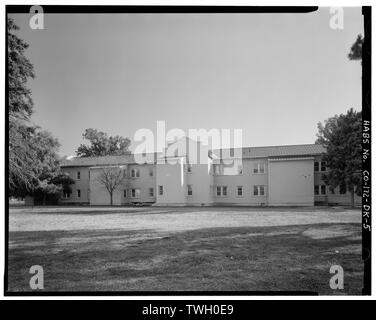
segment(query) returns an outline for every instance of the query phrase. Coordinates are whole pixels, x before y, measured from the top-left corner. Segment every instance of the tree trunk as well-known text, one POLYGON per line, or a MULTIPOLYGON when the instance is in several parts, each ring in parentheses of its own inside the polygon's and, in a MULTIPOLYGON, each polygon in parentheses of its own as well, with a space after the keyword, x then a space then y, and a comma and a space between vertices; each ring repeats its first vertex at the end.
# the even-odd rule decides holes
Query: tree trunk
POLYGON ((114 194, 110 193, 110 206, 113 206, 113 195, 114 194))
POLYGON ((354 194, 354 187, 352 187, 351 190, 350 194, 351 192, 351 207, 354 208, 355 207, 354 194))
POLYGON ((46 196, 44 193, 43 198, 43 200, 42 203, 44 207, 46 204, 46 196))

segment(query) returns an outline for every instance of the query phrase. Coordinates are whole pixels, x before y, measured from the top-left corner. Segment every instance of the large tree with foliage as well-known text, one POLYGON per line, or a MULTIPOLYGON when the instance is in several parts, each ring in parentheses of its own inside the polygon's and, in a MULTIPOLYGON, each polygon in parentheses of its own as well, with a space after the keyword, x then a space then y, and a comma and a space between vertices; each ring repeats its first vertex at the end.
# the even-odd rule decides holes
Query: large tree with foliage
POLYGON ((83 138, 89 141, 89 145, 81 144, 77 150, 76 153, 78 157, 90 157, 112 155, 124 155, 130 153, 129 148, 131 142, 129 138, 124 138, 120 136, 108 136, 107 133, 102 132, 95 129, 90 128, 85 130, 85 133, 83 134, 83 138))
POLYGON ((7 53, 8 65, 8 87, 9 101, 8 105, 9 127, 9 186, 11 193, 19 189, 29 189, 32 185, 32 181, 35 177, 32 168, 33 168, 34 154, 29 142, 34 129, 29 120, 33 110, 33 102, 31 96, 31 92, 27 86, 27 81, 34 77, 34 73, 33 66, 25 56, 25 51, 28 47, 27 43, 21 39, 14 33, 19 29, 11 18, 7 18, 7 31, 8 49, 7 53))
POLYGON ((341 191, 349 191, 351 195, 351 205, 354 206, 354 193, 360 194, 361 190, 361 182, 362 178, 361 174, 362 166, 362 113, 351 109, 345 114, 336 115, 326 120, 324 124, 320 123, 318 125, 317 143, 322 144, 326 149, 326 153, 323 157, 323 161, 327 161, 328 173, 323 176, 324 181, 330 186, 334 188, 339 187, 341 191))
MULTIPOLYGON (((68 188, 75 181, 69 177, 64 175, 61 171, 59 165, 60 160, 58 154, 58 150, 60 145, 57 139, 52 136, 49 132, 42 130, 38 127, 33 127, 29 126, 27 132, 28 133, 23 140, 18 140, 19 145, 22 150, 16 153, 25 156, 25 161, 29 162, 28 175, 24 181, 19 179, 19 176, 22 175, 22 171, 13 177, 11 175, 9 179, 13 182, 10 192, 12 196, 19 196, 32 195, 40 200, 44 204, 47 197, 59 194, 62 190, 68 188)), ((10 172, 10 175, 14 174, 14 172, 10 172)))

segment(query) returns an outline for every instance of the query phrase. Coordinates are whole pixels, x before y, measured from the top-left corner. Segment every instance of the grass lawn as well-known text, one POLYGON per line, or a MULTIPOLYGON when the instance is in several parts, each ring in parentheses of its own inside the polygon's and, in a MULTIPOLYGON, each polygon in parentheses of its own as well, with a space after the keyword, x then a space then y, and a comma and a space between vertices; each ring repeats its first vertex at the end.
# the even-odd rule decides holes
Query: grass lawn
POLYGON ((363 263, 361 259, 361 238, 360 211, 329 209, 313 210, 293 209, 270 210, 242 208, 159 209, 145 208, 135 211, 120 210, 115 212, 109 211, 78 213, 73 211, 55 213, 47 209, 35 212, 10 212, 10 224, 8 286, 9 291, 31 291, 29 284, 29 268, 33 265, 43 265, 45 291, 202 291, 292 291, 306 290, 326 294, 361 294, 363 283, 363 263), (344 290, 333 290, 329 287, 330 267, 336 264, 344 268, 344 290), (28 223, 30 217, 38 222, 35 226, 28 223), (290 223, 295 215, 297 223, 290 223), (141 223, 150 220, 153 224, 141 223))

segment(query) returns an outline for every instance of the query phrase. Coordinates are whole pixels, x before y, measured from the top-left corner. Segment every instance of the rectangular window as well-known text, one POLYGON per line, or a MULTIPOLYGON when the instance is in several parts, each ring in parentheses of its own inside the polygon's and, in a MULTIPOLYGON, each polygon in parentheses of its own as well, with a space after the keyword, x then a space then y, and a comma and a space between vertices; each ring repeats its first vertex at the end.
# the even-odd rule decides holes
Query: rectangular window
POLYGON ((163 195, 164 189, 163 191, 163 187, 161 184, 158 188, 159 195, 163 195))
POLYGON ((257 174, 261 174, 265 173, 265 164, 263 163, 256 163, 254 167, 254 168, 253 172, 257 174))
POLYGON ((79 189, 77 189, 77 197, 80 198, 81 196, 81 190, 79 189))
POLYGON ((237 196, 243 196, 243 187, 242 186, 238 186, 237 189, 237 196))
POLYGON ((149 188, 149 197, 154 197, 154 188, 149 188))
POLYGON ((77 171, 77 180, 80 180, 80 171, 77 171))
POLYGON ((187 194, 188 196, 192 196, 193 194, 192 185, 187 185, 187 194))
POLYGON ((321 195, 326 195, 326 185, 321 185, 321 195))
POLYGON ((217 186, 216 189, 216 195, 219 196, 227 196, 227 186, 217 186))
POLYGON ((127 196, 127 191, 128 190, 124 189, 123 194, 124 198, 128 197, 127 196))
POLYGON ((253 195, 256 196, 264 196, 265 194, 265 186, 261 185, 255 185, 253 189, 253 195))
POLYGON ((322 162, 321 163, 321 172, 326 172, 326 162, 324 161, 322 162))
POLYGON ((134 198, 139 198, 140 194, 140 189, 131 189, 131 197, 134 198))
POLYGON ((314 193, 315 195, 319 195, 319 187, 320 186, 316 185, 314 187, 314 193))
POLYGON ((314 162, 314 172, 318 172, 319 170, 319 162, 314 162))

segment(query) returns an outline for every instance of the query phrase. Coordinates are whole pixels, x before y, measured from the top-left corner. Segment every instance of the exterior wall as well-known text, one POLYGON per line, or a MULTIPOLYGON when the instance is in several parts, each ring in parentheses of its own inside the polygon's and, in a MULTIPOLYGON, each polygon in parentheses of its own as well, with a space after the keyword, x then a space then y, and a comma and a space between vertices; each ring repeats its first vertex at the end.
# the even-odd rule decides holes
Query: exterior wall
POLYGON ((213 178, 211 170, 211 163, 206 164, 198 164, 192 165, 191 173, 187 171, 187 166, 185 166, 185 175, 186 187, 185 191, 186 199, 185 203, 189 205, 205 205, 212 204, 212 192, 213 178), (192 185, 192 195, 188 195, 188 185, 192 185))
POLYGON ((313 158, 307 158, 305 159, 297 159, 269 160, 269 205, 285 205, 314 206, 314 189, 313 158))
POLYGON ((228 174, 218 175, 214 174, 213 199, 214 203, 219 204, 224 204, 231 205, 229 204, 252 205, 267 205, 268 173, 268 163, 266 158, 259 159, 244 159, 242 162, 243 166, 243 170, 242 174, 228 174), (255 196, 253 193, 253 187, 260 185, 265 186, 265 196, 255 196), (227 196, 217 196, 216 191, 216 186, 227 186, 227 196), (253 173, 254 165, 263 164, 265 169, 263 173, 253 173), (238 197, 237 193, 237 186, 243 186, 243 195, 238 197))
POLYGON ((177 164, 161 163, 157 163, 156 170, 157 183, 156 184, 156 200, 157 204, 162 205, 164 204, 169 205, 184 205, 186 201, 186 190, 187 186, 185 174, 184 169, 184 165, 183 158, 180 158, 177 164), (159 194, 159 186, 163 186, 163 195, 159 194))
POLYGON ((58 203, 65 204, 88 204, 89 202, 90 191, 89 180, 89 167, 64 167, 63 170, 64 173, 68 173, 71 178, 75 180, 75 184, 70 186, 72 192, 69 199, 65 199, 61 196, 58 203), (81 195, 79 198, 76 191, 80 190, 81 195), (77 172, 80 172, 80 179, 77 179, 77 172))
MULTIPOLYGON (((110 205, 110 195, 103 184, 101 184, 98 180, 102 172, 102 168, 98 167, 99 168, 91 167, 90 170, 90 205, 110 205)), ((121 187, 113 192, 113 205, 122 205, 122 189, 121 187)))
MULTIPOLYGON (((338 188, 332 193, 328 186, 324 195, 315 195, 314 186, 325 185, 323 178, 324 171, 314 172, 314 162, 321 162, 321 155, 310 158, 290 159, 281 159, 255 158, 242 160, 242 174, 238 173, 237 166, 227 167, 217 175, 209 158, 209 164, 192 164, 192 172, 187 172, 186 155, 178 155, 178 164, 166 164, 159 162, 155 164, 129 164, 124 166, 127 171, 127 177, 123 186, 114 192, 113 205, 124 205, 136 203, 155 203, 159 205, 259 205, 301 205, 310 206, 314 204, 347 205, 351 203, 350 193, 340 194, 338 188), (227 186, 227 196, 216 196, 216 186, 227 186), (253 192, 254 186, 264 186, 265 194, 256 196, 253 192), (265 169, 263 173, 254 173, 254 168, 259 164, 263 164, 265 169), (140 189, 140 197, 133 198, 131 194, 131 189, 140 189), (132 169, 139 169, 140 177, 131 177, 130 173, 132 169), (237 195, 237 189, 240 185, 243 189, 242 197, 237 195), (159 195, 158 185, 162 185, 164 190, 163 195, 159 195), (188 196, 188 185, 192 186, 192 195, 188 196), (149 196, 149 188, 154 188, 154 196, 149 196), (153 175, 148 174, 153 170, 153 175), (126 197, 123 196, 126 189, 126 197)), ((59 203, 68 204, 110 205, 110 197, 106 189, 97 180, 101 167, 65 166, 62 170, 75 180, 75 184, 71 185, 72 192, 69 199, 60 198, 59 203), (76 195, 78 188, 81 192, 81 196, 76 195), (80 179, 77 179, 77 172, 80 172, 80 179)), ((355 196, 355 204, 361 204, 361 197, 355 196)))

